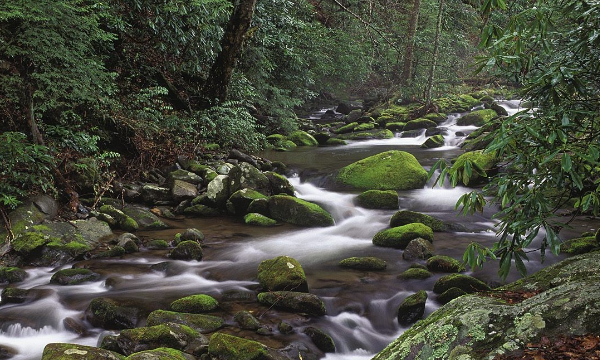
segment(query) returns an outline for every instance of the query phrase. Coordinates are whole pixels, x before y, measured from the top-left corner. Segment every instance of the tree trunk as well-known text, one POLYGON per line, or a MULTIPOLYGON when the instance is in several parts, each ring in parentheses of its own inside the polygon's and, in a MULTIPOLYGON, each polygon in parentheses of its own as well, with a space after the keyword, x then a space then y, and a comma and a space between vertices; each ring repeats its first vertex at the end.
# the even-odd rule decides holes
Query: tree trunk
POLYGON ((203 88, 204 103, 201 106, 205 108, 222 102, 226 99, 229 85, 234 68, 242 48, 245 35, 249 28, 252 20, 253 14, 257 0, 238 0, 233 11, 221 42, 221 49, 211 69, 207 80, 203 88))
POLYGON ((412 77, 412 67, 414 48, 414 44, 416 31, 418 24, 421 0, 414 0, 409 22, 408 26, 407 37, 407 45, 405 51, 403 63, 403 67, 401 76, 400 81, 401 85, 406 85, 412 77))
POLYGON ((440 0, 439 5, 434 43, 434 50, 432 60, 432 64, 430 68, 429 73, 428 82, 426 90, 425 95, 426 102, 428 107, 431 106, 432 100, 432 94, 434 75, 438 58, 439 50, 439 42, 440 36, 443 11, 444 0, 440 0))
POLYGON ((45 145, 45 143, 37 125, 35 118, 34 104, 33 97, 33 91, 29 86, 26 90, 25 99, 25 115, 28 127, 32 135, 33 142, 38 145, 45 145))

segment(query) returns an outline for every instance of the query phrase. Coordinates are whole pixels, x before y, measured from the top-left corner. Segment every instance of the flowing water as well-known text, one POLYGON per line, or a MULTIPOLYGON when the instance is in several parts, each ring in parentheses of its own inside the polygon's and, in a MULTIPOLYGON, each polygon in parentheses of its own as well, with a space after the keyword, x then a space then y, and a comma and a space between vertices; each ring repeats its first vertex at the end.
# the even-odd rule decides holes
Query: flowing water
MULTIPOLYGON (((220 315, 231 325, 234 313, 242 309, 253 310, 262 323, 273 328, 273 336, 262 336, 230 327, 225 330, 243 336, 252 337, 270 346, 280 348, 289 343, 310 342, 299 330, 309 325, 319 327, 333 336, 337 349, 336 354, 327 354, 323 359, 368 360, 405 330, 396 323, 396 309, 404 298, 421 289, 427 290, 430 296, 426 308, 426 316, 439 307, 431 290, 440 273, 427 280, 401 281, 395 277, 408 268, 412 262, 403 261, 400 250, 376 247, 371 242, 373 235, 386 227, 395 210, 367 210, 354 205, 355 193, 337 191, 329 186, 326 176, 348 164, 374 154, 393 149, 407 151, 415 155, 424 167, 428 168, 440 158, 453 158, 462 153, 458 146, 475 127, 458 127, 455 121, 461 114, 451 114, 441 126, 447 129, 446 142, 442 148, 425 150, 418 147, 427 137, 404 138, 400 136, 385 140, 355 141, 346 146, 334 147, 303 148, 287 153, 269 152, 263 155, 269 159, 282 161, 297 171, 290 179, 300 198, 319 203, 333 215, 336 226, 306 229, 285 225, 269 228, 248 227, 235 218, 188 219, 168 222, 174 229, 137 233, 141 237, 171 240, 177 232, 190 227, 201 229, 206 235, 203 262, 169 261, 166 251, 144 251, 118 259, 90 260, 76 264, 102 274, 102 281, 74 286, 49 285, 49 278, 58 269, 42 268, 27 269, 30 277, 18 287, 32 290, 35 300, 21 304, 8 304, 0 307, 0 344, 17 350, 15 360, 38 359, 45 345, 51 342, 66 342, 97 346, 100 337, 111 332, 92 327, 83 320, 84 310, 93 298, 104 296, 134 302, 146 314, 158 308, 167 308, 171 301, 190 294, 207 293, 221 301, 220 315), (254 302, 227 301, 257 291, 256 270, 260 261, 281 255, 295 257, 302 265, 307 275, 310 291, 324 299, 328 315, 321 318, 310 318, 260 307, 254 302), (375 256, 386 260, 388 268, 380 273, 342 269, 337 265, 340 260, 353 256, 375 256), (68 331, 63 322, 67 318, 80 320, 86 331, 80 335, 68 331), (298 330, 294 335, 280 335, 275 327, 282 318, 290 323, 298 330), (165 272, 153 271, 150 266, 165 261, 170 262, 165 272)), ((472 189, 462 188, 432 188, 428 185, 422 189, 398 192, 400 208, 427 213, 448 222, 463 225, 464 232, 435 233, 436 253, 460 258, 468 243, 476 241, 489 246, 495 241, 494 222, 491 218, 496 209, 485 209, 484 213, 465 217, 457 217, 453 207, 460 196, 472 189)), ((474 272, 477 277, 492 284, 498 283, 496 262, 474 272)), ((527 265, 531 272, 543 267, 538 258, 533 257, 527 265)), ((507 101, 500 103, 511 113, 518 111, 518 102, 507 101)), ((549 256, 543 266, 560 260, 549 256)), ((511 272, 508 281, 516 279, 517 275, 511 272)))

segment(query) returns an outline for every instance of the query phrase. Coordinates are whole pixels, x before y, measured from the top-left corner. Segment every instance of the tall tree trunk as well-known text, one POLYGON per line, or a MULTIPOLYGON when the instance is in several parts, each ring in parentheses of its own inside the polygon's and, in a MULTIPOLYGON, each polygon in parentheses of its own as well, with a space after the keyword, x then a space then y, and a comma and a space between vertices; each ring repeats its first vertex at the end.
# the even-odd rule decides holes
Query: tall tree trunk
POLYGON ((430 66, 428 81, 425 96, 427 107, 430 107, 432 103, 432 94, 434 75, 438 58, 439 50, 439 44, 443 11, 444 0, 439 0, 439 7, 438 11, 436 29, 434 41, 434 50, 433 54, 431 68, 430 66))
POLYGON ((406 85, 412 77, 412 67, 414 48, 415 36, 418 23, 420 8, 421 0, 414 0, 413 7, 411 12, 408 26, 407 37, 407 45, 405 49, 402 72, 400 82, 402 85, 406 85))
POLYGON ((25 106, 25 115, 27 124, 32 135, 32 138, 35 144, 41 145, 45 145, 44 140, 38 127, 35 119, 35 115, 33 95, 33 90, 30 86, 25 91, 25 100, 24 98, 25 106))
POLYGON ((257 0, 237 0, 233 13, 230 18, 223 37, 221 41, 221 49, 211 69, 207 80, 203 88, 204 103, 201 105, 205 108, 222 102, 226 99, 229 85, 234 68, 242 48, 244 39, 252 20, 253 14, 257 0))

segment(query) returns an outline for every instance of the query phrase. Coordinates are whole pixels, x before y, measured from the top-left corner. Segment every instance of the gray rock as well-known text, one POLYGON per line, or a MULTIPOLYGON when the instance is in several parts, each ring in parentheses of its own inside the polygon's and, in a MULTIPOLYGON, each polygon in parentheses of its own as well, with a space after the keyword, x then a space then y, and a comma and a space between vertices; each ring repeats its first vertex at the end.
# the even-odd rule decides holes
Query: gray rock
POLYGON ((134 307, 124 306, 114 300, 106 298, 96 298, 91 301, 85 312, 85 317, 93 326, 103 328, 109 330, 115 330, 131 328, 135 327, 138 321, 139 309, 134 307))
POLYGON ((230 181, 229 176, 225 175, 218 175, 208 184, 206 193, 209 201, 213 204, 217 206, 224 207, 226 202, 230 195, 230 189, 229 185, 230 181))
POLYGON ((203 179, 198 175, 192 172, 180 169, 169 173, 168 178, 169 183, 172 185, 174 181, 178 180, 186 182, 194 185, 201 184, 203 183, 203 179))
POLYGON ((274 291, 272 292, 266 292, 258 294, 258 301, 262 304, 293 312, 304 313, 315 316, 322 316, 326 314, 325 306, 322 300, 316 295, 312 294, 288 291, 274 291))
POLYGON ((426 240, 421 238, 417 238, 410 241, 402 255, 403 259, 409 261, 417 259, 427 259, 433 256, 434 251, 434 247, 432 243, 426 240))
POLYGON ((174 180, 171 189, 171 194, 174 200, 178 202, 187 199, 191 199, 195 198, 198 194, 197 187, 193 184, 180 180, 174 180))

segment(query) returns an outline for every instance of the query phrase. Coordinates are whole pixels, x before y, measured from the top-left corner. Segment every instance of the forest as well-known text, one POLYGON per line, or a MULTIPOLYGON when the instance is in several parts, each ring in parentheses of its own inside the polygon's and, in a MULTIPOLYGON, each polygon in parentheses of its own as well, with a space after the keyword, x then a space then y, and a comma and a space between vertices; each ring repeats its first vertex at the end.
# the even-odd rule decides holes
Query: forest
POLYGON ((7 0, 0 3, 0 303, 0 358, 41 359, 380 359, 552 359, 569 352, 590 360, 600 353, 600 328, 590 320, 600 311, 598 267, 600 192, 600 3, 596 0, 45 0, 7 0), (50 315, 37 316, 43 306, 55 308, 50 315), (587 294, 576 300, 568 296, 581 290, 587 294))

